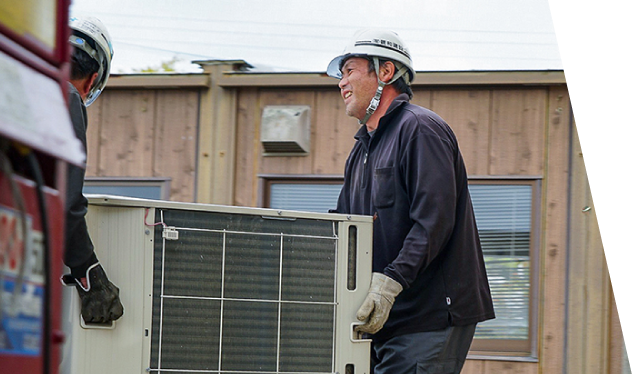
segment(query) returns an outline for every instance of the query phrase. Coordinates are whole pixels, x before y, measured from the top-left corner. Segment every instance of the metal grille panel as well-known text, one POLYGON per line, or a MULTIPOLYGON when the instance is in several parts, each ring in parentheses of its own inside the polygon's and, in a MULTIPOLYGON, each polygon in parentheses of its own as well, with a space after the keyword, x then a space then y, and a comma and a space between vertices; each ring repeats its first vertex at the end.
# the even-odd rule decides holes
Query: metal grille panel
POLYGON ((274 219, 267 217, 211 212, 157 209, 155 219, 164 225, 177 228, 178 240, 161 240, 163 225, 155 228, 153 306, 151 357, 151 370, 160 372, 259 373, 333 373, 336 302, 336 262, 338 241, 333 222, 307 219, 274 219))

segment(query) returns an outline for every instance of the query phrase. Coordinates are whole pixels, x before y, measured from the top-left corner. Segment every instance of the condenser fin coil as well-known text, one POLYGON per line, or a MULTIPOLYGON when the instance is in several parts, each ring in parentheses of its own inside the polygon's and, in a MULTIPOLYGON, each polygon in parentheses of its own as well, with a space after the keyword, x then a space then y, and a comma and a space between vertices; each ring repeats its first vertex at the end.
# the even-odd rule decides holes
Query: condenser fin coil
MULTIPOLYGON (((151 367, 174 370, 216 370, 220 369, 233 372, 306 372, 325 373, 332 371, 335 307, 335 261, 337 240, 331 222, 300 219, 288 221, 266 219, 260 216, 236 215, 208 212, 191 212, 176 210, 156 210, 157 219, 176 227, 180 233, 180 240, 155 242, 154 273, 154 288, 151 367)), ((156 227, 156 235, 163 231, 161 227, 156 227)))

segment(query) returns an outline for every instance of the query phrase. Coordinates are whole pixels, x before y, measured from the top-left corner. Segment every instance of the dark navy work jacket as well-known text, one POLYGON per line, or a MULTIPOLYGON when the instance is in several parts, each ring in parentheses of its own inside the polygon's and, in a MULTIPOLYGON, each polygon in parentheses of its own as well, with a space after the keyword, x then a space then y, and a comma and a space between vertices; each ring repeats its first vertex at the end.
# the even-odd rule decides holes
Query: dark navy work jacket
MULTIPOLYGON (((74 165, 68 165, 66 192, 66 225, 64 263, 74 272, 74 268, 83 268, 79 273, 85 273, 87 266, 97 262, 93 244, 89 235, 85 217, 87 213, 88 201, 82 191, 84 183, 85 169, 74 165)), ((86 108, 78 91, 72 84, 68 83, 69 91, 69 111, 71 120, 76 137, 80 140, 87 154, 87 115, 86 108)))
POLYGON ((403 93, 394 100, 371 137, 367 132, 366 126, 362 126, 355 136, 356 142, 346 162, 344 183, 335 212, 374 216, 373 271, 383 273, 402 284, 404 290, 396 299, 388 320, 383 329, 373 336, 373 340, 382 340, 399 335, 445 328, 451 325, 466 325, 494 318, 493 306, 469 191, 465 166, 454 134, 445 121, 432 111, 409 103, 409 96, 403 93))

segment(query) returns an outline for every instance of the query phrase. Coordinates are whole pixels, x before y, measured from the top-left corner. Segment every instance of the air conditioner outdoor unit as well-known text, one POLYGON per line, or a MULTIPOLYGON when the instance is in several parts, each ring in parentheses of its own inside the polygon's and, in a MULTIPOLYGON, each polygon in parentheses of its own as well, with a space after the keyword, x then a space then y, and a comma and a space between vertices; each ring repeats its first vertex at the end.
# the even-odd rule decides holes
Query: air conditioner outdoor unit
POLYGON ((110 278, 120 289, 125 315, 109 327, 82 324, 77 292, 69 288, 64 293, 64 323, 67 336, 61 370, 63 374, 222 373, 329 373, 369 374, 370 341, 354 335, 355 313, 366 295, 371 275, 372 217, 169 202, 96 195, 89 196, 88 225, 99 258, 110 278))
POLYGON ((263 156, 284 156, 307 155, 310 150, 310 107, 303 105, 270 105, 265 107, 262 114, 261 131, 261 141, 264 151, 263 156))

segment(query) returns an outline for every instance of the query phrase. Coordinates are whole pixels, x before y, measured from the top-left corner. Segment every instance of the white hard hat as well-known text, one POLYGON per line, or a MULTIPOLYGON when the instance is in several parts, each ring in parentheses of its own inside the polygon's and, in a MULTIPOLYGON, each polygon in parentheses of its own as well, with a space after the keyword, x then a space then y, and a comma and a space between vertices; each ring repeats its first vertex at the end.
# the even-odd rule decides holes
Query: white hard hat
POLYGON ((99 19, 92 17, 81 18, 75 17, 70 17, 70 27, 72 30, 72 34, 69 39, 71 45, 84 51, 96 61, 99 65, 98 75, 93 86, 86 99, 86 106, 89 106, 99 96, 106 84, 109 77, 113 52, 110 36, 105 26, 99 19))
POLYGON ((364 126, 380 104, 382 93, 385 86, 392 84, 401 77, 409 87, 415 76, 415 72, 412 66, 412 61, 410 57, 410 53, 400 37, 395 32, 379 29, 365 29, 357 32, 352 40, 345 48, 342 54, 334 58, 328 65, 327 72, 329 76, 341 79, 342 77, 341 67, 348 58, 355 57, 361 57, 373 62, 378 83, 378 87, 374 96, 366 110, 365 116, 358 122, 364 126), (379 77, 379 59, 384 59, 393 61, 397 71, 389 82, 382 82, 379 77))
POLYGON ((409 51, 400 37, 394 32, 381 29, 365 29, 357 32, 350 43, 346 46, 342 54, 334 58, 329 64, 327 70, 328 75, 336 78, 341 79, 342 75, 340 69, 345 61, 351 57, 376 57, 399 62, 406 67, 409 73, 408 79, 404 74, 404 79, 409 83, 413 81, 415 77, 415 73, 409 51))

